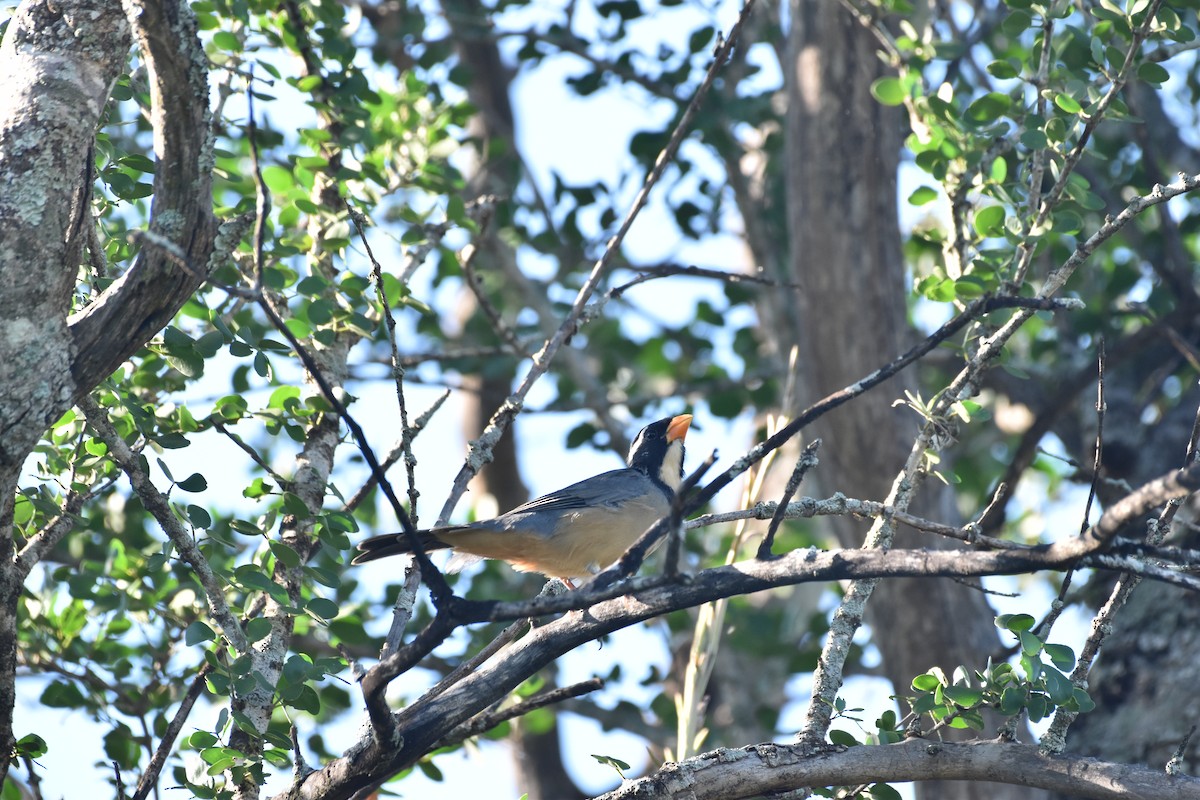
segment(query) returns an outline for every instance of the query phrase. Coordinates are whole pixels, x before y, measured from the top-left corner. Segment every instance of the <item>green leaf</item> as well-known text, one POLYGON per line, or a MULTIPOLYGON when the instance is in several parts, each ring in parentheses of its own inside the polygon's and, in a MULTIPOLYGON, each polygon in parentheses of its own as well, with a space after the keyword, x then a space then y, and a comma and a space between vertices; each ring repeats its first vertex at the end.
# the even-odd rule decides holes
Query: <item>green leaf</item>
POLYGON ((1007 95, 996 92, 989 92, 976 100, 966 109, 966 118, 972 122, 981 125, 993 122, 1005 114, 1012 105, 1012 100, 1007 95))
POLYGON ((898 106, 904 103, 906 92, 899 78, 892 76, 877 79, 870 85, 870 93, 882 104, 886 106, 898 106))
POLYGON ((1039 693, 1035 693, 1029 697, 1026 707, 1030 722, 1036 723, 1046 716, 1048 710, 1045 696, 1039 693))
POLYGON ((1010 37, 1014 37, 1019 35, 1029 28, 1033 20, 1032 15, 1025 11, 1019 9, 1011 12, 1001 23, 1001 30, 1010 37))
POLYGON ((934 276, 928 276, 917 285, 917 291, 928 299, 937 302, 946 302, 953 301, 956 297, 956 291, 955 282, 949 278, 934 276))
POLYGON ((55 680, 50 683, 42 693, 39 702, 46 707, 59 708, 76 708, 85 704, 86 700, 78 687, 73 683, 68 683, 64 681, 55 680))
POLYGON ((210 528, 212 524, 211 516, 205 508, 193 504, 189 504, 186 509, 187 516, 192 525, 197 528, 206 529, 210 528))
POLYGON ((1037 150, 1045 148, 1048 144, 1048 140, 1044 131, 1036 129, 1029 129, 1022 132, 1019 138, 1021 145, 1026 148, 1032 150, 1037 150))
POLYGON ((1082 111, 1082 107, 1079 102, 1069 95, 1062 93, 1056 93, 1054 97, 1054 101, 1057 106, 1064 111, 1070 114, 1078 114, 1082 111))
POLYGON ((852 734, 847 731, 839 729, 834 729, 829 731, 828 737, 831 743, 846 747, 853 747, 861 744, 852 734))
POLYGON ((194 731, 186 740, 188 745, 192 748, 198 750, 209 748, 218 743, 218 737, 212 733, 207 731, 194 731))
POLYGON ((220 49, 234 52, 242 50, 242 43, 236 35, 227 31, 219 31, 213 34, 213 44, 220 49))
POLYGON ((912 686, 915 690, 924 692, 933 691, 942 685, 938 677, 929 673, 916 676, 912 681, 912 686))
POLYGON ((1004 231, 1004 224, 1006 216, 1006 212, 1003 206, 994 205, 978 210, 975 214, 973 224, 976 231, 980 236, 985 238, 1002 235, 1004 231))
POLYGON ((1151 84, 1159 85, 1165 82, 1170 78, 1170 74, 1164 67, 1157 63, 1151 62, 1145 62, 1137 70, 1137 74, 1140 79, 1151 84))
POLYGON ((1086 690, 1079 687, 1075 687, 1071 699, 1080 713, 1087 713, 1095 709, 1096 705, 1086 690))
POLYGON ((1070 679, 1054 668, 1049 667, 1044 670, 1047 692, 1051 701, 1057 705, 1061 705, 1071 700, 1073 695, 1074 687, 1070 679))
POLYGON ((271 631, 271 624, 269 620, 259 617, 248 621, 245 626, 245 632, 247 640, 252 643, 264 639, 271 631))
POLYGON ((199 473, 194 473, 184 480, 176 483, 179 488, 185 491, 193 493, 201 492, 207 489, 208 486, 207 481, 203 475, 199 473))
POLYGON ((869 789, 868 796, 874 800, 901 800, 901 795, 896 789, 885 783, 876 783, 869 789))
POLYGON ((294 568, 300 566, 301 562, 300 555, 291 547, 285 543, 280 541, 273 540, 267 543, 273 555, 288 568, 294 568))
POLYGON ((1040 653, 1043 647, 1043 643, 1041 639, 1030 631, 1021 631, 1019 635, 1022 651, 1027 656, 1032 657, 1040 653))
POLYGON ((301 517, 307 517, 311 516, 311 512, 304 500, 294 493, 288 492, 283 493, 283 506, 285 511, 290 514, 301 517))
POLYGON ((1070 647, 1059 644, 1046 644, 1044 647, 1045 652, 1050 658, 1055 667, 1065 672, 1072 670, 1075 665, 1075 655, 1073 651, 1070 647))
POLYGON ((269 165, 262 169, 263 181, 271 192, 278 194, 285 194, 297 186, 295 178, 290 170, 277 165, 269 165))
POLYGON ((335 618, 339 612, 339 607, 337 603, 329 599, 317 597, 312 599, 306 604, 306 608, 318 617, 327 620, 335 618))
POLYGON ((48 747, 44 739, 36 734, 31 733, 24 736, 15 743, 15 750, 16 754, 22 757, 39 758, 45 755, 48 751, 48 747))
POLYGON ((995 624, 998 628, 1010 631, 1016 633, 1029 630, 1036 624, 1036 620, 1031 616, 1027 614, 1004 614, 996 617, 995 624))
POLYGON ((1008 716, 1012 716, 1018 713, 1024 708, 1025 700, 1025 694, 1023 690, 1013 686, 1010 686, 1005 688, 1001 695, 999 710, 1002 715, 1008 716))
POLYGON ((959 706, 968 707, 972 707, 982 702, 985 693, 982 690, 959 686, 950 686, 943 689, 944 696, 959 706))
POLYGON ((104 738, 104 750, 107 756, 118 764, 121 768, 131 770, 137 766, 141 752, 141 747, 128 727, 122 724, 108 733, 104 738))
POLYGON ((1020 74, 1019 68, 1008 61, 1004 60, 996 60, 989 63, 986 68, 989 74, 998 79, 1005 80, 1018 78, 1020 74))
POLYGON ((615 769, 624 780, 624 772, 630 770, 631 766, 627 763, 621 760, 608 756, 595 754, 591 754, 593 758, 597 760, 600 764, 610 766, 615 769))
POLYGON ((912 192, 907 200, 909 204, 915 206, 921 206, 929 203, 937 199, 938 195, 937 191, 931 187, 925 186, 921 186, 912 192))
POLYGON ((981 296, 986 293, 988 287, 985 281, 974 275, 969 275, 961 278, 954 282, 955 292, 956 297, 964 299, 972 299, 981 296))
POLYGON ((185 644, 190 646, 217 639, 216 635, 212 629, 204 623, 198 620, 191 623, 186 630, 185 635, 185 644))

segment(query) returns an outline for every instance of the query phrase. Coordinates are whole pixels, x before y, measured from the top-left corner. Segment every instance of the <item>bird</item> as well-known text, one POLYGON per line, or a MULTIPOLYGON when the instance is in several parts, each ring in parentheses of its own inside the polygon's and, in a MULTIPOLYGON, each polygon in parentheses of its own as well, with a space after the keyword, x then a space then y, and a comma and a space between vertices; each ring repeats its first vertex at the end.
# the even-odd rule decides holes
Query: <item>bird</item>
MULTIPOLYGON (((573 579, 586 580, 617 560, 647 529, 670 512, 672 501, 682 482, 685 440, 693 415, 680 414, 651 423, 640 430, 629 451, 626 468, 605 472, 535 499, 494 518, 462 525, 439 527, 416 532, 425 551, 449 548, 456 552, 446 569, 453 573, 482 558, 503 560, 519 572, 537 572, 575 587, 573 579)), ((359 543, 352 565, 413 551, 411 538, 402 532, 372 536, 359 543)))

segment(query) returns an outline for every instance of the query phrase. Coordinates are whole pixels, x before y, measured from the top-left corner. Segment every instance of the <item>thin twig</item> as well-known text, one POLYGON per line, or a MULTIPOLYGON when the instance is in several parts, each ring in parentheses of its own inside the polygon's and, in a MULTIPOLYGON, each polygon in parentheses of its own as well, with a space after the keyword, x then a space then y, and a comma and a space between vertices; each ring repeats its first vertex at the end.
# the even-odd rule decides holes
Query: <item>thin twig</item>
MULTIPOLYGON (((1097 431, 1095 439, 1092 472, 1088 496, 1085 505, 1079 534, 1083 535, 1090 526, 1091 511, 1101 479, 1101 472, 1104 437, 1104 422, 1107 409, 1105 398, 1105 377, 1106 357, 1104 341, 1102 336, 1099 340, 1097 360, 1097 395, 1095 407, 1097 414, 1097 431)), ((1066 607, 1066 598, 1072 582, 1074 571, 1069 569, 1063 576, 1056 600, 1052 602, 1050 612, 1038 627, 1037 634, 1046 641, 1058 618, 1066 607)))
POLYGON ((35 763, 32 757, 27 754, 23 754, 22 759, 28 775, 28 788, 33 800, 43 800, 41 789, 41 779, 35 769, 35 763))
POLYGON ((575 332, 589 300, 605 276, 625 237, 685 137, 700 106, 739 38, 739 34, 754 5, 754 0, 747 0, 729 34, 718 49, 706 74, 644 182, 623 221, 579 290, 570 310, 559 328, 533 357, 533 362, 517 390, 497 410, 479 438, 471 443, 468 457, 456 477, 450 493, 438 517, 438 524, 443 524, 448 520, 469 482, 484 464, 491 460, 493 449, 511 422, 523 407, 525 398, 535 382, 546 372, 559 349, 575 332))
POLYGON ((249 456, 256 465, 272 478, 283 491, 291 491, 292 482, 277 473, 265 459, 251 446, 238 435, 230 430, 221 422, 214 419, 212 423, 214 428, 228 438, 238 447, 249 456))
POLYGON ((822 440, 818 438, 809 443, 803 450, 785 487, 784 491, 769 525, 767 533, 760 544, 756 557, 760 559, 771 558, 774 539, 777 531, 784 519, 788 505, 792 497, 798 489, 808 471, 818 464, 817 454, 822 440))
MULTIPOLYGON (((529 618, 516 620, 507 626, 477 653, 462 662, 423 695, 423 699, 437 696, 441 694, 477 669, 505 646, 517 639, 530 628, 532 623, 529 618)), ((557 581, 548 581, 538 596, 562 594, 562 584, 557 581)))
POLYGON ((397 560, 402 564, 403 578, 393 606, 391 623, 380 652, 380 658, 385 659, 397 651, 402 644, 403 636, 412 617, 421 578, 421 572, 410 554, 397 560))
POLYGON ((254 292, 261 293, 263 289, 264 245, 265 229, 271 210, 271 200, 262 173, 258 150, 255 105, 255 94, 250 85, 253 80, 253 67, 251 67, 246 93, 248 116, 245 137, 248 141, 256 199, 255 222, 253 237, 253 261, 255 268, 254 292))
MULTIPOLYGON (((436 399, 426 411, 422 413, 412 425, 407 428, 409 445, 424 429, 432 417, 450 396, 451 392, 447 389, 436 399)), ((351 512, 358 507, 378 484, 376 475, 372 472, 365 482, 346 503, 344 507, 346 511, 351 512)), ((388 452, 381 464, 381 469, 385 474, 400 458, 406 449, 403 436, 388 452)))
POLYGON ((605 298, 609 300, 616 299, 632 288, 645 282, 673 276, 687 276, 709 278, 733 284, 752 283, 766 287, 798 290, 802 288, 797 284, 784 282, 754 274, 704 268, 693 265, 666 264, 664 265, 635 267, 635 271, 639 273, 636 277, 627 282, 608 290, 605 298))
MULTIPOLYGON (((466 283, 491 325, 493 331, 508 344, 510 354, 522 359, 529 356, 526 348, 491 301, 483 287, 481 279, 474 267, 475 259, 480 249, 477 243, 469 243, 457 256, 466 283)), ((482 239, 486 234, 492 215, 490 206, 478 215, 479 224, 478 239, 482 239)))
POLYGON ((81 398, 78 405, 102 442, 108 447, 109 454, 127 476, 133 489, 143 504, 169 538, 183 560, 190 565, 196 578, 204 590, 210 614, 231 646, 240 654, 247 652, 248 644, 241 626, 228 607, 224 594, 224 588, 192 537, 172 510, 167 496, 158 490, 142 468, 139 460, 108 419, 107 413, 91 396, 81 398))
POLYGON ((175 741, 182 730, 197 700, 204 689, 207 677, 213 668, 211 663, 205 660, 180 702, 179 707, 165 730, 151 759, 140 779, 131 800, 145 800, 157 785, 160 773, 173 749, 175 741))
POLYGON ((681 484, 672 500, 668 526, 671 534, 668 539, 665 557, 664 576, 674 579, 680 572, 680 560, 684 531, 684 501, 701 479, 715 463, 718 455, 714 449, 708 457, 690 473, 681 484))
POLYGON ((522 716, 542 707, 563 702, 603 688, 605 683, 601 678, 596 677, 568 686, 547 691, 516 703, 511 706, 494 712, 477 715, 452 730, 430 749, 435 749, 454 745, 466 739, 483 733, 506 721, 522 716))
POLYGON ((1165 766, 1165 772, 1169 775, 1179 775, 1184 762, 1185 755, 1191 739, 1197 730, 1197 726, 1193 725, 1185 735, 1171 758, 1165 766))
MULTIPOLYGON (((401 425, 400 440, 400 451, 404 459, 407 477, 409 502, 409 511, 416 526, 418 517, 417 503, 419 494, 416 488, 415 473, 416 460, 411 447, 412 433, 409 428, 407 406, 404 389, 404 370, 400 362, 395 330, 395 320, 385 289, 382 269, 366 237, 364 226, 364 217, 346 201, 346 209, 355 227, 372 266, 371 276, 376 288, 376 294, 382 308, 391 351, 392 367, 401 425)), ((370 482, 377 481, 376 474, 372 470, 370 482)), ((385 475, 388 465, 385 459, 385 466, 380 469, 385 475)))
POLYGON ((118 800, 126 800, 126 790, 121 773, 119 762, 114 759, 111 763, 114 775, 114 783, 116 791, 116 796, 118 800))

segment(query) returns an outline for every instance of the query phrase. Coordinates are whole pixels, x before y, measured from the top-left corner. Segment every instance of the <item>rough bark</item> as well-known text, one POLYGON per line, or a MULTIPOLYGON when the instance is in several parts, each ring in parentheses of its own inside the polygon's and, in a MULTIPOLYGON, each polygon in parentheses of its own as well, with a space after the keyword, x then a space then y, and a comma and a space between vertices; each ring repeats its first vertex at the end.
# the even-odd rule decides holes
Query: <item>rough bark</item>
POLYGON ((597 800, 644 800, 686 797, 696 800, 730 800, 780 795, 812 785, 865 785, 874 783, 907 781, 930 775, 958 781, 1001 780, 1013 796, 1033 797, 1045 790, 1068 792, 1075 797, 1120 800, 1200 797, 1200 780, 1187 776, 1170 776, 1140 765, 1111 764, 1075 756, 1044 757, 1032 746, 993 742, 948 743, 916 740, 880 747, 832 748, 829 752, 807 753, 800 747, 761 744, 735 750, 717 750, 665 769, 650 778, 628 784, 597 800))
POLYGON ((212 135, 209 106, 208 63, 198 38, 195 18, 186 3, 127 1, 124 6, 148 72, 152 105, 150 113, 157 159, 149 233, 172 244, 170 248, 145 242, 135 264, 89 305, 69 319, 76 354, 71 367, 76 380, 76 398, 89 391, 159 332, 206 279, 217 233, 212 204, 212 135))
MULTIPOLYGON (((1161 770, 1200 719, 1200 696, 1194 691, 1200 676, 1200 605, 1190 593, 1144 580, 1117 614, 1099 656, 1090 673, 1088 688, 1098 708, 1076 719, 1067 733, 1067 750, 1117 761, 1140 763, 1161 770)), ((1148 428, 1139 423, 1140 409, 1131 411, 1132 419, 1114 419, 1111 402, 1105 430, 1124 428, 1138 446, 1110 466, 1106 452, 1105 474, 1118 474, 1135 482, 1164 464, 1181 464, 1200 392, 1186 392, 1177 406, 1148 428)), ((1180 510, 1167 544, 1195 549, 1200 541, 1195 528, 1195 502, 1180 510)), ((1107 598, 1115 580, 1112 575, 1096 575, 1079 597, 1089 608, 1098 608, 1107 598)), ((1195 774, 1200 766, 1195 733, 1178 767, 1182 773, 1195 774)), ((1145 536, 1144 521, 1139 519, 1127 531, 1132 537, 1145 536)), ((1111 497, 1105 499, 1105 508, 1113 505, 1111 497)))
MULTIPOLYGON (((791 341, 800 344, 802 405, 868 375, 912 338, 906 322, 904 274, 896 205, 896 179, 903 126, 896 110, 883 107, 869 95, 870 83, 885 73, 874 39, 840 5, 806 0, 792 0, 787 66, 787 182, 789 227, 792 233, 790 279, 800 285, 796 307, 774 314, 791 323, 791 341)), ((950 672, 958 664, 981 665, 999 649, 991 624, 992 611, 981 593, 949 581, 883 582, 868 607, 868 622, 883 656, 883 671, 902 694, 912 677, 937 664, 950 672)), ((918 421, 910 410, 891 406, 913 384, 906 374, 885 389, 860 398, 829 415, 811 433, 824 439, 817 479, 824 488, 882 500, 909 452, 918 421)), ((1003 787, 924 784, 920 797, 1004 797, 1009 790, 1003 787)), ((920 513, 939 519, 953 519, 950 494, 931 484, 924 487, 920 513)), ((844 547, 860 545, 866 527, 841 518, 832 527, 844 547)), ((908 532, 897 538, 897 546, 931 546, 929 539, 908 532)))
POLYGON ((129 26, 118 4, 101 0, 63 3, 28 2, 21 5, 9 24, 0 53, 0 185, 6 188, 0 196, 0 369, 0 782, 7 773, 15 738, 13 727, 17 641, 17 604, 28 568, 14 560, 12 510, 20 467, 44 430, 67 408, 79 389, 70 370, 75 352, 66 319, 79 264, 81 234, 90 223, 91 145, 107 97, 122 68, 130 41, 129 26))
POLYGON ((0 55, 0 184, 6 188, 0 198, 0 319, 4 319, 4 334, 0 339, 0 467, 19 465, 48 424, 66 409, 78 390, 72 376, 73 343, 66 319, 79 265, 80 234, 90 223, 91 145, 111 87, 120 74, 130 42, 129 26, 117 2, 83 0, 70 3, 22 3, 9 25, 0 55))

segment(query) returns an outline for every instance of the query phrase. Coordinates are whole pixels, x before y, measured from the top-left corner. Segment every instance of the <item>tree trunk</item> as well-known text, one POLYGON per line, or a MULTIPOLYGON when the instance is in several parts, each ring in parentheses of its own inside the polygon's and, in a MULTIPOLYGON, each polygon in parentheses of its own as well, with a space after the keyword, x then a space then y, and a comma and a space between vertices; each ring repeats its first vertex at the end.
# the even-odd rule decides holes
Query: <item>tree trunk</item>
POLYGON ((6 189, 0 197, 0 316, 5 334, 0 337, 0 785, 4 782, 19 732, 13 729, 19 598, 31 564, 20 558, 13 537, 13 504, 23 463, 43 432, 69 405, 79 389, 72 371, 75 353, 67 318, 79 263, 80 244, 90 219, 90 152, 100 114, 125 61, 131 39, 130 28, 118 3, 98 2, 22 3, 8 24, 0 54, 0 182, 6 189))
MULTIPOLYGON (((800 404, 804 406, 865 376, 902 350, 911 337, 906 320, 904 274, 896 204, 896 180, 903 129, 897 110, 877 104, 868 91, 873 80, 885 74, 875 40, 841 5, 813 0, 792 0, 786 70, 788 108, 786 137, 788 217, 791 240, 791 280, 800 285, 794 308, 775 307, 769 314, 800 348, 800 404)), ((1000 649, 991 624, 993 613, 981 592, 946 580, 881 582, 868 608, 868 622, 883 657, 883 671, 901 695, 913 677, 938 664, 949 673, 959 664, 979 668, 1000 649)), ((881 389, 863 396, 824 417, 810 433, 825 440, 815 478, 827 490, 882 501, 909 453, 919 421, 910 410, 892 405, 914 383, 904 374, 881 389)), ((987 784, 929 784, 919 786, 919 798, 1030 798, 1028 790, 987 784)), ((922 488, 924 501, 916 512, 953 522, 952 495, 932 481, 922 488)), ((866 527, 846 518, 833 518, 832 527, 842 546, 860 546, 866 527)), ((899 532, 897 547, 938 546, 928 535, 899 532)))

